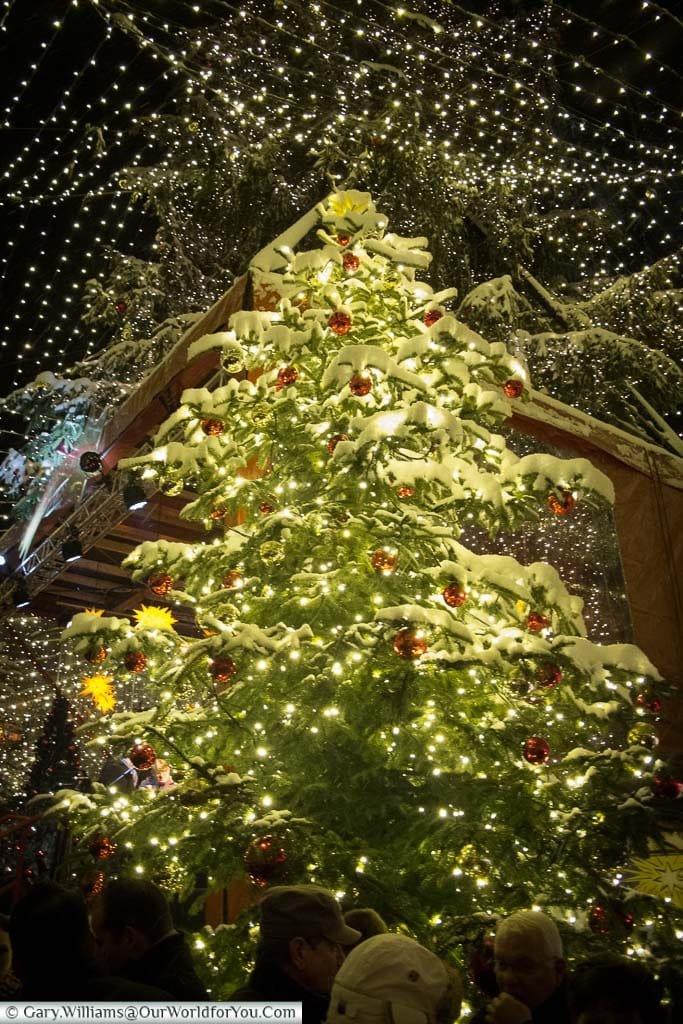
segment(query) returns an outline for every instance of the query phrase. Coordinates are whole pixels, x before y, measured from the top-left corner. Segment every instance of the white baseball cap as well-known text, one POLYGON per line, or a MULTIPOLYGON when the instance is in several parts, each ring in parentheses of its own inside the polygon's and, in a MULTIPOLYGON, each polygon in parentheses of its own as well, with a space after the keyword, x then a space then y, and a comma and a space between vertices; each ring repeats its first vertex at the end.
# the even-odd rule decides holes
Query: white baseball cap
POLYGON ((362 942, 350 952, 336 976, 331 993, 327 1024, 381 1024, 435 1024, 437 1008, 447 994, 449 979, 445 965, 437 956, 406 935, 383 934, 374 936, 362 942))

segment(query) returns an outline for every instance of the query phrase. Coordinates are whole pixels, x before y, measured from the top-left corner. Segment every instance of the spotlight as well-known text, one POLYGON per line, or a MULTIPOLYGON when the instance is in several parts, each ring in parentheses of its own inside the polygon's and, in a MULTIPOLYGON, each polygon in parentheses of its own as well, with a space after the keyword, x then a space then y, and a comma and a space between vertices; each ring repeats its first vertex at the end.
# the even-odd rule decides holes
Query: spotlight
POLYGON ((72 537, 64 542, 61 549, 63 558, 65 562, 71 562, 79 559, 82 555, 82 546, 78 537, 72 537))
POLYGON ((127 508, 131 511, 143 508, 149 502, 144 490, 140 484, 131 481, 123 488, 123 498, 127 508))
POLYGON ((13 603, 16 608, 22 608, 28 606, 30 603, 30 597, 27 585, 25 580, 21 580, 17 585, 14 591, 13 598, 13 603))

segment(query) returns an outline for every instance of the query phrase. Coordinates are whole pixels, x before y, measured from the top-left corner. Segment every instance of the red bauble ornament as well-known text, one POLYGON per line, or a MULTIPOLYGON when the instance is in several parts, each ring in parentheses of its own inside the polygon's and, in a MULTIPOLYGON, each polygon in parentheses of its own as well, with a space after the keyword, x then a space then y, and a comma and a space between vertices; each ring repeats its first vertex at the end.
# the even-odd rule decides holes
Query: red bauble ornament
POLYGON ((434 309, 424 311, 423 322, 428 328, 432 326, 442 318, 444 314, 440 310, 434 309))
POLYGON ((551 689, 559 683, 562 677, 562 671, 557 665, 551 663, 539 665, 536 671, 535 676, 537 685, 543 689, 551 689))
POLYGON ((389 551, 383 548, 375 550, 371 556, 371 563, 376 572, 386 575, 391 574, 396 568, 398 561, 398 557, 397 553, 389 551))
POLYGON ((418 659, 424 655, 428 649, 428 645, 426 640, 411 629, 407 628, 396 633, 393 639, 392 644, 394 650, 399 656, 408 660, 413 660, 418 659))
POLYGON ((539 632, 544 629, 549 625, 549 620, 547 616, 540 613, 532 612, 528 615, 526 624, 528 629, 533 632, 539 632))
POLYGON ((265 835, 254 840, 246 850, 244 859, 247 872, 252 882, 260 887, 266 887, 281 866, 287 861, 288 857, 286 850, 282 847, 278 838, 271 835, 265 835))
POLYGON ((130 651, 125 655, 124 662, 125 667, 127 670, 137 674, 144 671, 147 663, 147 657, 143 651, 137 650, 130 651))
POLYGON ((575 506, 576 500, 570 491, 563 491, 561 499, 555 494, 549 495, 547 502, 549 508, 555 515, 564 516, 571 512, 575 506))
POLYGON ((134 745, 129 754, 129 758, 136 769, 144 771, 152 767, 156 758, 156 754, 155 750, 150 744, 144 743, 134 745))
POLYGON ((681 788, 681 782, 671 776, 653 776, 651 783, 652 793, 658 798, 663 799, 676 799, 680 792, 681 788))
POLYGON ((120 315, 123 315, 127 311, 128 305, 126 301, 122 299, 118 299, 114 304, 115 311, 120 315))
POLYGON ((215 418, 206 418, 201 421, 201 430, 208 436, 220 436, 224 431, 224 424, 222 420, 215 418))
POLYGON ((243 584, 243 575, 237 570, 230 570, 223 576, 222 583, 222 588, 230 590, 237 590, 242 588, 243 584))
POLYGON ((271 503, 267 502, 262 502, 259 506, 259 512, 263 515, 269 515, 273 513, 274 507, 271 503))
POLYGON ((332 436, 327 442, 326 448, 329 455, 333 454, 338 444, 342 441, 348 440, 348 436, 344 434, 338 434, 332 436))
POLYGON ((86 654, 86 660, 92 664, 101 664, 107 659, 108 651, 106 647, 95 646, 90 648, 86 654))
POLYGON ((503 386, 503 391, 508 398, 515 399, 520 397, 523 391, 523 382, 517 379, 508 379, 503 386))
POLYGON ((147 585, 154 594, 161 597, 166 596, 174 587, 175 582, 173 577, 166 573, 162 572, 155 572, 147 580, 147 585))
POLYGON ((414 490, 411 486, 403 485, 398 488, 396 492, 398 497, 401 499, 412 497, 414 494, 414 490))
POLYGON ((589 915, 589 928, 596 934, 608 934, 610 931, 610 915, 608 910, 605 906, 599 905, 594 905, 591 909, 589 915))
POLYGON ((525 741, 523 749, 523 757, 531 764, 538 765, 547 763, 550 757, 550 749, 546 740, 541 737, 531 737, 525 741))
POLYGON ((637 694, 636 701, 637 706, 644 708, 653 714, 657 714, 661 711, 662 705, 661 700, 652 693, 645 692, 637 694))
POLYGON ((90 901, 102 892, 105 882, 105 876, 103 872, 98 871, 95 875, 85 880, 81 884, 81 888, 86 902, 90 901))
POLYGON ((446 586, 442 592, 443 599, 449 607, 460 607, 466 602, 467 598, 466 592, 462 586, 456 582, 452 582, 446 586))
POLYGON ((342 261, 344 270, 348 272, 355 272, 360 267, 360 260, 358 256, 350 252, 343 253, 342 261))
POLYGON ((79 459, 79 467, 85 474, 92 475, 99 473, 102 469, 102 459, 98 452, 92 451, 87 451, 82 453, 79 459))
POLYGON ((218 507, 209 513, 209 518, 213 520, 220 520, 224 518, 227 513, 226 509, 222 507, 218 507))
POLYGON ((348 313, 341 311, 337 311, 331 315, 328 321, 328 325, 334 334, 338 336, 343 336, 349 333, 352 322, 351 317, 348 313))
POLYGON ((348 234, 341 233, 337 235, 337 241, 341 246, 345 246, 349 244, 350 238, 348 234))
POLYGON ((351 379, 349 383, 349 391, 355 396, 359 397, 367 395, 372 389, 372 379, 356 373, 351 379))
POLYGON ((112 856, 116 852, 117 844, 112 842, 108 837, 97 835, 89 842, 88 849, 89 852, 94 858, 103 860, 112 856))
POLYGON ((297 369, 291 366, 283 367, 279 370, 274 390, 279 391, 294 384, 297 380, 299 375, 297 369))
POLYGON ((211 673, 214 680, 217 684, 226 684, 231 680, 237 670, 235 662, 228 656, 215 658, 211 666, 211 673))

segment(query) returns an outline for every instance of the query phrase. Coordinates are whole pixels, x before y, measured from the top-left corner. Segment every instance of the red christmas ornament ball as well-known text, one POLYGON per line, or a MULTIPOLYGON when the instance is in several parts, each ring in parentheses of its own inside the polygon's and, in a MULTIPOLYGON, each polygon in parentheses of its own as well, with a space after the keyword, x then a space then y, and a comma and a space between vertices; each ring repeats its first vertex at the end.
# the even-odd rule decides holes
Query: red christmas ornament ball
POLYGON ((211 666, 211 673, 215 682, 219 684, 226 684, 231 680, 237 670, 235 662, 228 656, 215 658, 211 666))
POLYGON ((328 320, 328 325, 334 334, 338 336, 343 336, 349 333, 352 323, 351 317, 348 313, 341 311, 337 311, 332 314, 328 320))
POLYGON ((515 399, 520 397, 523 391, 523 382, 515 378, 507 380, 503 386, 503 390, 506 396, 511 399, 515 399))
POLYGON ((144 671, 147 663, 147 657, 143 651, 139 650, 133 650, 135 651, 130 651, 125 655, 124 662, 125 667, 127 670, 137 674, 144 671))
POLYGON ((401 657, 407 660, 414 660, 418 659, 424 655, 428 649, 428 645, 425 639, 408 627, 396 633, 392 641, 392 646, 395 652, 401 657))
POLYGON ((259 506, 259 512, 263 515, 269 515, 273 513, 274 507, 271 503, 267 502, 262 502, 259 506))
POLYGON ((611 931, 610 924, 610 915, 608 909, 604 906, 600 905, 596 905, 591 908, 589 915, 589 928, 596 934, 607 934, 611 931))
POLYGON ((84 473, 92 475, 101 471, 102 467, 102 459, 99 453, 92 451, 87 451, 82 453, 79 459, 79 467, 84 473))
POLYGON ((539 632, 547 627, 549 623, 549 620, 547 616, 541 613, 531 612, 527 618, 527 628, 533 632, 539 632))
POLYGON ((237 590, 242 588, 243 584, 243 575, 237 570, 230 570, 223 576, 222 583, 222 588, 230 590, 237 590))
POLYGON ((547 763, 550 757, 550 749, 546 740, 541 737, 530 737, 525 741, 523 749, 523 757, 531 764, 538 765, 547 763))
POLYGON ((286 387, 292 386, 298 379, 299 374, 296 368, 291 366, 287 366, 280 369, 278 373, 275 387, 276 391, 282 390, 286 387))
POLYGON ((345 246, 349 244, 350 238, 349 234, 342 233, 337 234, 337 241, 341 246, 345 246))
POLYGON ((92 664, 101 664, 106 660, 108 653, 107 648, 102 646, 94 646, 87 651, 86 660, 92 664))
POLYGON ((549 508, 555 515, 564 516, 570 513, 575 506, 576 500, 570 491, 564 491, 561 498, 554 494, 549 495, 547 503, 549 508))
POLYGON ((271 835, 264 835, 252 841, 246 850, 244 859, 247 872, 249 877, 253 883, 260 887, 265 887, 288 859, 288 855, 278 838, 271 835))
POLYGON ((360 260, 358 256, 350 252, 343 253, 342 261, 344 270, 348 272, 355 272, 360 267, 360 260))
POLYGON ((562 677, 562 671, 557 665, 549 663, 538 666, 535 675, 537 685, 543 689, 551 689, 559 683, 562 677))
POLYGON ((110 857, 116 852, 117 844, 112 842, 108 837, 97 835, 90 842, 88 846, 88 851, 94 858, 102 860, 110 857))
POLYGON ((333 454, 338 444, 342 441, 348 440, 348 436, 344 434, 335 434, 327 441, 326 448, 329 455, 333 454))
POLYGON ((220 436, 224 431, 224 424, 222 420, 215 418, 206 418, 201 421, 201 430, 208 436, 220 436))
POLYGON ((114 304, 115 311, 120 315, 123 315, 127 311, 128 305, 126 301, 122 299, 118 299, 114 304))
POLYGON ((653 776, 651 783, 652 792, 658 799, 676 799, 680 793, 681 787, 681 782, 672 776, 653 776))
POLYGON ((147 585, 154 594, 161 597, 166 596, 174 587, 175 582, 173 577, 166 573, 162 572, 155 572, 147 579, 147 585))
POLYGON ((637 707, 638 706, 645 709, 653 714, 657 714, 661 711, 662 703, 660 699, 651 693, 644 692, 637 695, 636 700, 637 707))
POLYGON ((389 551, 383 548, 375 550, 371 556, 371 563, 376 572, 388 575, 394 571, 398 562, 398 557, 397 553, 389 551))
POLYGON ((424 324, 429 328, 439 321, 444 315, 439 309, 430 309, 425 311, 423 318, 424 324))
POLYGON ((151 744, 141 743, 133 746, 129 753, 129 757, 135 768, 143 771, 152 767, 156 758, 156 753, 151 744))
POLYGON ((452 582, 446 586, 442 592, 443 599, 449 607, 460 607, 466 602, 467 598, 464 588, 456 582, 452 582))
POLYGON ((355 374, 351 379, 349 383, 349 390, 354 396, 361 397, 367 395, 372 389, 372 378, 359 374, 355 374))
POLYGON ((401 499, 412 497, 414 494, 414 490, 411 486, 403 485, 398 488, 396 492, 398 497, 401 499))
POLYGON ((209 513, 209 518, 212 520, 220 520, 224 518, 227 513, 226 509, 222 507, 218 507, 213 510, 209 513))

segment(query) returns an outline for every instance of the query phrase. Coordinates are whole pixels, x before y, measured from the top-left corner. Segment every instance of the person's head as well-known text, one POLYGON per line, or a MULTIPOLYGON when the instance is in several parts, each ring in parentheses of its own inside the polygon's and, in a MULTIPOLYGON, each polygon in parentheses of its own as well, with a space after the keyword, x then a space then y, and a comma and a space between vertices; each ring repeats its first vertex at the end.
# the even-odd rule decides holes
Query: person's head
POLYGON ((322 888, 312 885, 274 887, 268 891, 260 903, 260 935, 258 958, 274 962, 301 985, 321 994, 329 994, 335 976, 345 957, 344 947, 360 940, 360 932, 345 924, 338 903, 333 894, 322 888))
POLYGON ((344 921, 348 926, 357 930, 361 933, 361 938, 357 941, 362 942, 375 935, 385 934, 388 930, 386 924, 378 913, 373 908, 355 908, 344 913, 344 921))
POLYGON ((494 959, 496 978, 501 991, 511 995, 533 1010, 546 1001, 559 986, 565 976, 565 964, 561 937, 555 922, 543 913, 532 911, 522 911, 510 915, 498 924, 494 944, 494 959))
POLYGON ((404 935, 386 933, 370 937, 351 951, 339 971, 332 988, 327 1024, 344 1024, 351 1019, 357 1024, 450 1024, 459 1017, 463 986, 456 971, 414 940, 404 935))
POLYGON ((165 759, 157 758, 154 763, 154 769, 157 780, 159 784, 164 785, 172 781, 171 776, 171 770, 169 762, 165 759))
POLYGON ((12 950, 9 932, 9 917, 0 913, 0 981, 4 980, 10 973, 12 965, 12 950))
POLYGON ((12 944, 14 971, 27 988, 31 988, 35 982, 46 980, 47 975, 57 977, 74 973, 91 958, 92 945, 87 910, 83 895, 47 881, 34 886, 12 909, 9 924, 9 936, 12 944))
POLYGON ((571 978, 569 989, 569 1003, 573 1024, 663 1024, 667 1016, 661 1002, 663 993, 661 984, 653 977, 644 965, 616 955, 603 954, 589 958, 577 966, 571 978))
POLYGON ((174 931, 174 927, 167 898, 157 886, 144 878, 110 880, 93 902, 91 914, 91 926, 94 937, 97 959, 112 973, 116 973, 128 962, 140 959, 150 948, 174 931))

